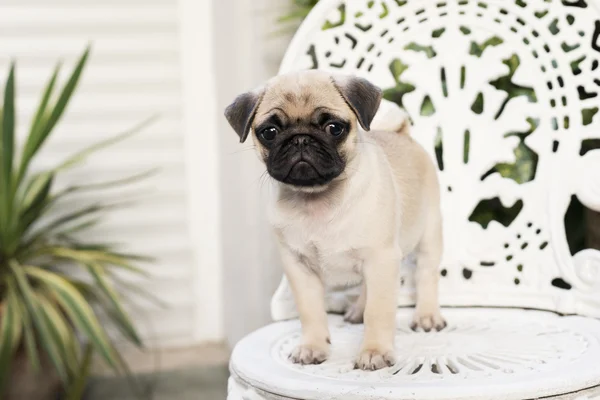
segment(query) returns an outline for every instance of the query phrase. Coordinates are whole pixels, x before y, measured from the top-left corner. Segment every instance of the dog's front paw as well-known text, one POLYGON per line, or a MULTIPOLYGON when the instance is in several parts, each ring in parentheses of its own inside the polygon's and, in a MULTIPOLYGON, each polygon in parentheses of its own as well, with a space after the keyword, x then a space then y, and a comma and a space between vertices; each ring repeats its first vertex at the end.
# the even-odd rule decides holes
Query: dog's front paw
POLYGON ((294 348, 289 357, 289 359, 296 363, 304 365, 311 364, 320 364, 326 360, 328 356, 329 352, 327 346, 322 346, 310 344, 301 344, 294 348))
POLYGON ((385 351, 377 349, 363 349, 359 355, 355 363, 355 369, 369 370, 373 371, 394 365, 395 361, 395 356, 393 351, 385 351))
POLYGON ((426 332, 430 332, 433 328, 437 331, 444 329, 447 325, 446 321, 442 316, 439 309, 429 312, 422 312, 416 311, 411 326, 412 331, 417 331, 419 327, 426 332))

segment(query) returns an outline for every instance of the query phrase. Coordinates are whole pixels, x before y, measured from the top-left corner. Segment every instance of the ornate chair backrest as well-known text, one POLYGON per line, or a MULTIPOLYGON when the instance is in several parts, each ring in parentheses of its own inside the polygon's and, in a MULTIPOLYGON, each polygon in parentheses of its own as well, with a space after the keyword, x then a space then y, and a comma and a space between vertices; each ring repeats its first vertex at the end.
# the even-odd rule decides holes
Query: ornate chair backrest
MULTIPOLYGON (((582 0, 321 0, 299 29, 283 61, 281 72, 298 69, 317 68, 364 76, 384 89, 384 97, 404 107, 414 124, 412 135, 426 148, 439 167, 444 219, 445 251, 441 268, 441 300, 444 305, 524 307, 600 317, 600 252, 586 247, 574 236, 580 234, 583 208, 600 210, 600 150, 594 150, 600 141, 600 1, 582 0)), ((411 269, 406 267, 400 304, 411 304, 411 269)), ((274 310, 290 299, 284 284, 273 299, 274 310)), ((275 319, 285 315, 274 311, 275 319)))

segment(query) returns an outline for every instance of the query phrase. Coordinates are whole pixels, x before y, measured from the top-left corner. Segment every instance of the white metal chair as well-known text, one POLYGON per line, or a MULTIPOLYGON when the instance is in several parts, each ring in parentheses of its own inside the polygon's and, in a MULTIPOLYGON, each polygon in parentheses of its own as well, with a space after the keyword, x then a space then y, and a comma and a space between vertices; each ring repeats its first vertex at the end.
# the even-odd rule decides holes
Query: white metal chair
MULTIPOLYGON (((249 335, 235 346, 230 365, 229 400, 280 399, 528 399, 546 397, 582 399, 600 398, 600 310, 600 251, 568 245, 565 216, 575 198, 588 208, 600 211, 600 150, 590 150, 600 137, 600 2, 592 0, 321 0, 299 29, 283 61, 280 72, 308 68, 330 69, 364 76, 385 89, 386 98, 402 104, 414 123, 412 135, 428 149, 439 165, 443 199, 445 252, 441 268, 441 299, 449 326, 444 331, 432 333, 411 332, 409 325, 413 297, 410 261, 403 268, 396 340, 397 364, 375 372, 353 370, 353 358, 358 351, 363 326, 345 324, 340 316, 331 315, 332 357, 321 365, 302 366, 293 364, 286 358, 299 337, 300 327, 285 278, 272 301, 272 315, 276 322, 249 335), (527 156, 529 161, 514 166, 515 161, 527 156)), ((327 294, 331 312, 340 312, 355 293, 351 290, 327 294)))

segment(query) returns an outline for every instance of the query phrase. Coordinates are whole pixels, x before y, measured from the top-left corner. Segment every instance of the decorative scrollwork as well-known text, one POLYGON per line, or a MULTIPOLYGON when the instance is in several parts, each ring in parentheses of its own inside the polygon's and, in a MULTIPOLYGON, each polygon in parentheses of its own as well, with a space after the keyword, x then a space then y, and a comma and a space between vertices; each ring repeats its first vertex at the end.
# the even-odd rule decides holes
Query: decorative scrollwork
MULTIPOLYGON (((590 0, 537 1, 435 0, 345 0, 321 0, 317 12, 309 16, 285 58, 282 71, 311 67, 365 76, 384 88, 384 98, 405 108, 414 124, 412 134, 427 150, 439 168, 444 219, 445 252, 442 264, 442 302, 451 305, 517 305, 572 312, 576 302, 555 300, 561 296, 593 296, 596 306, 595 316, 600 316, 600 292, 591 293, 585 277, 579 274, 565 234, 564 216, 573 194, 587 207, 600 209, 599 162, 593 148, 600 148, 600 5, 590 0)), ((412 304, 410 285, 406 285, 400 299, 401 304, 412 304)))

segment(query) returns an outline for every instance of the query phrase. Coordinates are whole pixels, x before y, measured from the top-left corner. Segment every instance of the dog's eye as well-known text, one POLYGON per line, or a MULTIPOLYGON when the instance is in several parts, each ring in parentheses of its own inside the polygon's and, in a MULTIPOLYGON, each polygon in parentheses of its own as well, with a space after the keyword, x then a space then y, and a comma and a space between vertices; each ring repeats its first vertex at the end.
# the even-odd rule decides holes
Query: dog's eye
POLYGON ((336 123, 329 123, 326 127, 325 129, 328 134, 335 136, 339 136, 344 133, 345 128, 342 124, 336 123))
POLYGON ((269 127, 260 131, 259 135, 266 141, 270 141, 274 140, 276 135, 278 131, 275 127, 269 127))

